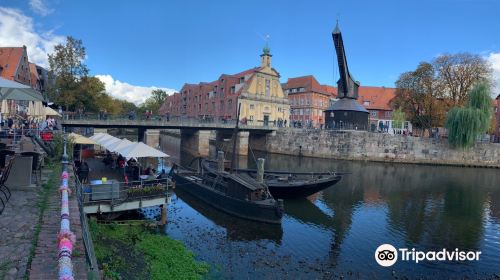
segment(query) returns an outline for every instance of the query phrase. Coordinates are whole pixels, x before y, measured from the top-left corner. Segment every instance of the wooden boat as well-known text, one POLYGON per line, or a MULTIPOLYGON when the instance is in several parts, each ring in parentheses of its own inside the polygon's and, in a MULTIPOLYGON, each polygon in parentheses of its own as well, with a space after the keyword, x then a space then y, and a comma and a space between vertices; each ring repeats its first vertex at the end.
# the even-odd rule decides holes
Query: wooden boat
POLYGON ((202 162, 203 169, 200 171, 196 171, 174 165, 170 172, 171 177, 175 183, 175 187, 192 195, 214 207, 227 213, 238 217, 261 222, 274 223, 281 223, 281 219, 283 215, 283 202, 275 200, 271 195, 264 184, 258 182, 247 175, 243 174, 235 174, 224 171, 220 171, 213 169, 206 163, 202 162))
MULTIPOLYGON (((230 172, 225 171, 223 167, 219 168, 215 167, 205 160, 201 161, 198 171, 189 170, 176 165, 174 165, 170 173, 173 179, 176 183, 176 187, 189 193, 195 196, 216 208, 235 216, 251 220, 270 223, 281 223, 281 219, 283 215, 283 200, 278 201, 273 198, 267 187, 263 182, 259 182, 247 174, 234 172, 236 137, 238 131, 239 121, 236 124, 233 135, 233 143, 232 164, 230 172)), ((237 119, 239 119, 241 103, 237 112, 237 119)))
MULTIPOLYGON (((267 186, 270 192, 274 198, 293 198, 306 197, 332 186, 339 182, 343 176, 338 173, 329 173, 325 172, 321 173, 296 172, 282 171, 264 171, 264 182, 267 186)), ((234 169, 239 174, 246 174, 256 180, 257 174, 257 170, 253 169, 234 169)), ((206 160, 207 164, 210 164, 214 169, 217 163, 218 162, 206 160)))

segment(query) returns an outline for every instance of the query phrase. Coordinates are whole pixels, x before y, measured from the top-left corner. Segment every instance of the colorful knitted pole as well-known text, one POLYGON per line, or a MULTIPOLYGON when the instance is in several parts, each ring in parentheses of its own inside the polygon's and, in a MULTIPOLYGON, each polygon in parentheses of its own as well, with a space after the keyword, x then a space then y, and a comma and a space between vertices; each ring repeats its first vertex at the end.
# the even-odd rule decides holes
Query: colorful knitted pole
POLYGON ((58 236, 59 244, 58 243, 59 253, 58 259, 59 265, 59 280, 74 280, 72 263, 71 261, 73 245, 75 242, 75 235, 70 231, 69 201, 68 199, 70 191, 68 185, 69 175, 67 171, 67 165, 66 142, 64 140, 64 152, 62 164, 63 166, 63 171, 61 176, 62 182, 60 187, 61 197, 61 218, 60 231, 58 236))

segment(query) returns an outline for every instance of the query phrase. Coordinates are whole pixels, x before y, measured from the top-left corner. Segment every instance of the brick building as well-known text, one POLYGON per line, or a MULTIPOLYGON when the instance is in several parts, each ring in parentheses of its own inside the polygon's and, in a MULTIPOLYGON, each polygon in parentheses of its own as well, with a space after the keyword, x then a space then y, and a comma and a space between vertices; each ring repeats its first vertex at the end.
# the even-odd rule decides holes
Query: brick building
POLYGON ((279 81, 279 73, 271 65, 271 55, 268 48, 264 48, 264 52, 261 56, 261 66, 257 67, 232 75, 223 74, 216 80, 208 83, 204 82, 197 84, 185 84, 179 92, 167 97, 159 113, 171 117, 181 117, 202 119, 227 120, 235 120, 237 113, 237 107, 241 104, 240 120, 244 120, 253 125, 267 125, 282 124, 289 119, 289 104, 279 81))
POLYGON ((21 47, 0 47, 0 76, 6 79, 14 81, 30 86, 32 85, 31 80, 31 75, 26 46, 21 47))
POLYGON ((331 97, 336 95, 336 88, 324 85, 320 85, 313 75, 293 78, 289 78, 287 82, 282 85, 285 92, 288 96, 290 107, 290 121, 292 125, 309 127, 310 126, 317 128, 323 126, 325 122, 324 113, 322 112, 329 107, 331 97))
POLYGON ((365 86, 359 86, 359 95, 358 102, 366 108, 369 112, 369 127, 370 131, 379 131, 386 130, 389 132, 393 132, 395 128, 396 130, 405 129, 411 132, 412 128, 410 121, 404 121, 401 127, 393 127, 393 110, 390 105, 391 100, 396 96, 396 88, 377 87, 365 86))
MULTIPOLYGON (((287 82, 282 85, 285 92, 288 96, 291 110, 290 115, 290 120, 294 125, 300 123, 301 126, 306 126, 310 123, 311 126, 317 128, 325 123, 324 111, 328 108, 331 102, 336 102, 337 92, 336 86, 322 85, 316 80, 314 76, 310 75, 293 78, 289 78, 287 82)), ((395 88, 364 86, 360 86, 358 92, 359 96, 357 100, 359 104, 363 106, 370 112, 369 119, 369 128, 373 131, 386 130, 393 133, 393 129, 407 129, 411 131, 411 122, 404 122, 402 127, 398 128, 393 127, 393 110, 390 105, 391 100, 395 97, 395 88)))

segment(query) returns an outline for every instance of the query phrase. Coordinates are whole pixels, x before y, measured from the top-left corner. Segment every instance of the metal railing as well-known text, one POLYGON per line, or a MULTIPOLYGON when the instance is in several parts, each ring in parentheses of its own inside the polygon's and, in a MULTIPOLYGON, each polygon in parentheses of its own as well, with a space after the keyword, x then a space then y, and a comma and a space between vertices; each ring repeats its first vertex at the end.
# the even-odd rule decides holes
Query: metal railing
MULTIPOLYGON (((80 214, 80 218, 82 230, 82 237, 84 244, 86 254, 86 258, 87 262, 90 272, 94 275, 96 279, 100 279, 99 274, 99 270, 98 266, 97 259, 94 253, 94 248, 92 238, 90 232, 87 215, 86 215, 84 210, 82 190, 82 185, 77 175, 73 174, 75 181, 75 186, 79 210, 80 214)), ((72 164, 72 171, 76 170, 72 164)))
MULTIPOLYGON (((117 126, 115 125, 137 127, 135 126, 156 127, 163 127, 167 128, 171 127, 202 128, 216 128, 233 129, 236 124, 236 120, 230 120, 187 118, 158 118, 160 117, 149 119, 131 119, 118 116, 112 116, 105 119, 93 118, 90 117, 86 118, 78 118, 74 119, 68 118, 62 121, 62 125, 71 125, 75 126, 80 125, 84 125, 117 126)), ((276 122, 268 122, 270 123, 260 125, 255 122, 249 123, 250 121, 245 122, 240 121, 240 130, 247 130, 245 129, 254 130, 273 130, 279 127, 276 122)))
POLYGON ((170 179, 167 178, 163 179, 144 180, 125 182, 119 182, 111 180, 106 183, 95 185, 85 184, 81 184, 82 191, 80 196, 84 206, 105 202, 113 206, 118 205, 127 201, 166 196, 169 188, 172 184, 170 179), (110 186, 106 190, 102 190, 104 186, 110 186))

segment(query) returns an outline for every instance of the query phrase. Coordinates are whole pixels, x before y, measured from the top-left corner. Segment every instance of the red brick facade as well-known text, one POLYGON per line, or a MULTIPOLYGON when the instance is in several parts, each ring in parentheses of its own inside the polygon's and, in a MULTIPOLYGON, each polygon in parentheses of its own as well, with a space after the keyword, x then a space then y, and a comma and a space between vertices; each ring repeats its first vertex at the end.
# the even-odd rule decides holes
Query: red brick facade
POLYGON ((301 126, 306 126, 319 127, 325 124, 325 120, 323 111, 329 107, 331 98, 336 96, 336 88, 324 85, 320 85, 316 79, 312 75, 294 78, 289 78, 287 82, 282 85, 283 89, 288 96, 290 107, 290 121, 292 125, 300 123, 301 126))
POLYGON ((198 84, 185 84, 182 88, 179 93, 175 93, 167 97, 165 102, 160 110, 160 114, 172 117, 176 117, 180 116, 192 118, 229 119, 236 119, 238 99, 244 84, 249 81, 251 77, 259 68, 257 67, 232 75, 223 74, 215 81, 208 83, 202 82, 198 84))
POLYGON ((30 69, 27 52, 25 46, 21 47, 0 47, 0 76, 6 79, 18 82, 26 85, 31 86, 31 76, 30 69))

